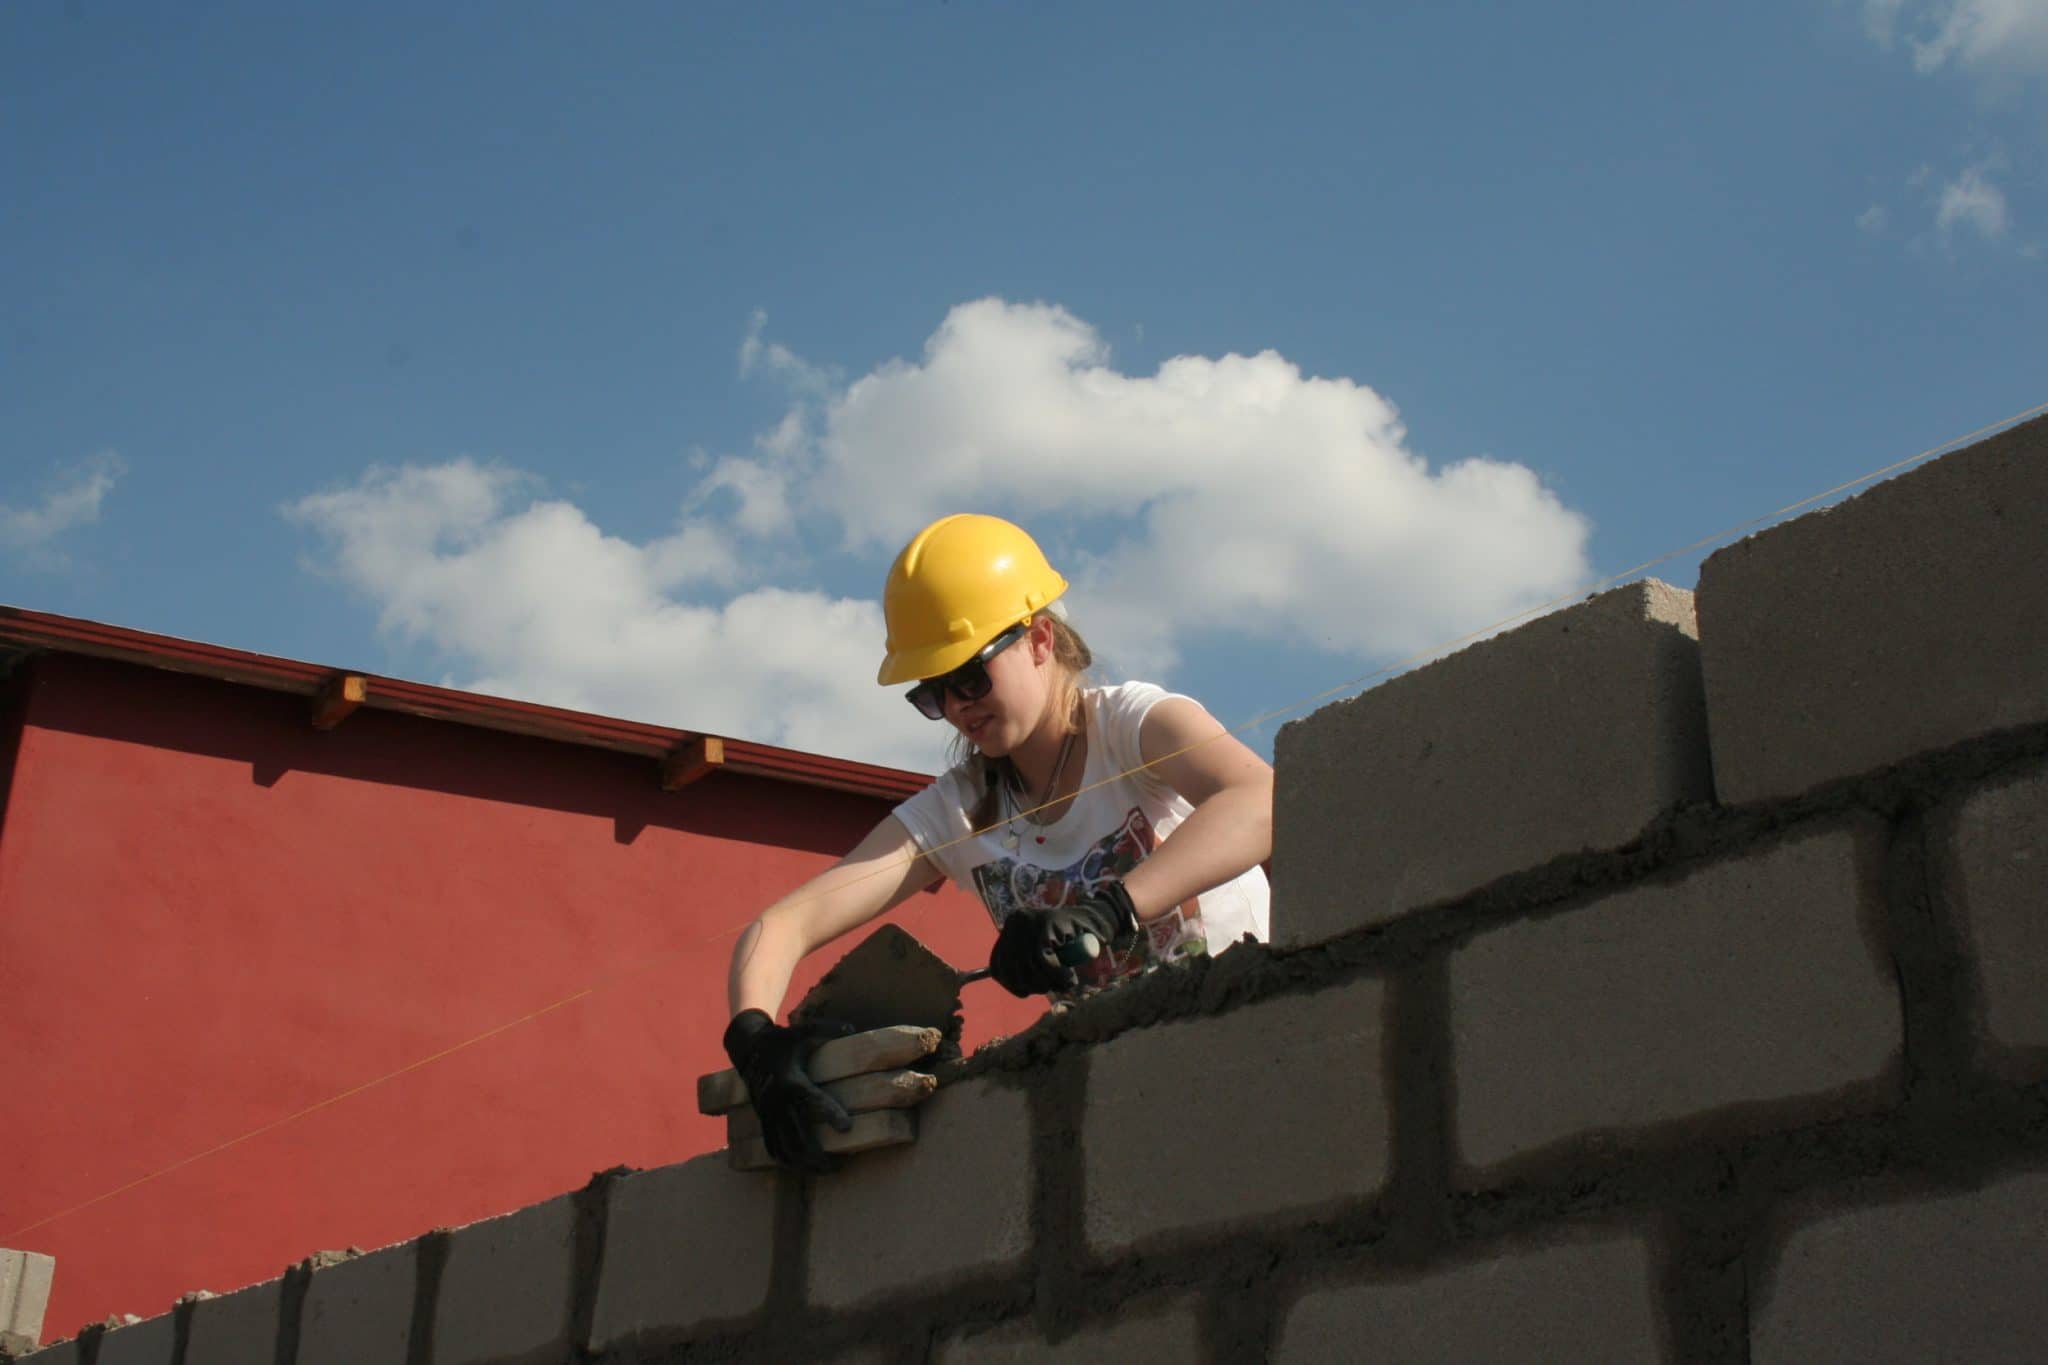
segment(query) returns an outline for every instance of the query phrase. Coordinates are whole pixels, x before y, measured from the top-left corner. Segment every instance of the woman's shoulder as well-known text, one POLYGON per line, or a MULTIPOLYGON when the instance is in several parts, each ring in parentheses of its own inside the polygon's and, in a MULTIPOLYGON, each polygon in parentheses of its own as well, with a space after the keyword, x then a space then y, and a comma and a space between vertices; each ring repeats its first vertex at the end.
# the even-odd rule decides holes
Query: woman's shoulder
POLYGON ((1106 705, 1125 704, 1135 701, 1153 701, 1172 694, 1158 684, 1140 680, 1128 680, 1115 683, 1096 682, 1085 684, 1080 691, 1093 703, 1106 705))
POLYGON ((974 781, 971 763, 964 761, 949 766, 938 773, 922 788, 903 803, 958 805, 965 794, 971 791, 974 781))
POLYGON ((975 783, 975 766, 971 760, 964 760, 949 766, 936 775, 924 790, 936 798, 955 801, 973 790, 975 783))
POLYGON ((1114 684, 1102 684, 1085 687, 1082 692, 1089 706, 1106 723, 1124 722, 1136 725, 1158 703, 1169 698, 1190 699, 1152 682, 1132 680, 1114 684))
POLYGON ((1101 739, 1113 764, 1124 769, 1142 769, 1142 731, 1146 718, 1158 703, 1178 695, 1153 682, 1127 681, 1117 684, 1100 686, 1087 690, 1088 706, 1093 730, 1101 739))

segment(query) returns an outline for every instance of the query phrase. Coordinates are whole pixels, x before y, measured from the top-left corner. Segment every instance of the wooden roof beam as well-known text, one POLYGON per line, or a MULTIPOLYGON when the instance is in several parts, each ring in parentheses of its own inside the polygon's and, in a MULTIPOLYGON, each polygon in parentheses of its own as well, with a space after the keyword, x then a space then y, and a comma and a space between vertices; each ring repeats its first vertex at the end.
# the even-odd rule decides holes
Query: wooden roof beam
POLYGON ((663 758, 661 768, 661 786, 666 791, 678 791, 704 778, 726 764, 724 741, 717 736, 699 735, 682 742, 663 758))
POLYGON ((322 684, 312 700, 311 721, 314 728, 325 731, 332 730, 364 703, 368 695, 367 679, 362 675, 343 673, 333 675, 322 684))

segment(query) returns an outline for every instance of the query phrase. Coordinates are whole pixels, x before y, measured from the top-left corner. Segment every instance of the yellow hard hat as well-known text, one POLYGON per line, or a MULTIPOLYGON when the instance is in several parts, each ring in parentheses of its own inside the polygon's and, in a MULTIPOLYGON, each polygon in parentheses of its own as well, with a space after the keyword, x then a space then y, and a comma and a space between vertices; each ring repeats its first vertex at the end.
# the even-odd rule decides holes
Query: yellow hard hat
POLYGON ((1061 597, 1069 583, 1051 567, 1036 542, 1022 528, 994 516, 956 513, 933 522, 910 540, 893 564, 884 589, 883 606, 887 628, 886 655, 877 678, 883 686, 945 674, 968 660, 995 636, 1061 597))

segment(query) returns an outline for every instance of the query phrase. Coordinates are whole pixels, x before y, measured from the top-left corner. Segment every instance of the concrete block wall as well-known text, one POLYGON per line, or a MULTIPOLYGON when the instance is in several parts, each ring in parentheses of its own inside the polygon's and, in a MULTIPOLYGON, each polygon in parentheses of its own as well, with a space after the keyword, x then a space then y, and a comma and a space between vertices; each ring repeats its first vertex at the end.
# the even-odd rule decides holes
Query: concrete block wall
POLYGON ((1068 1359, 1735 1362, 2048 1359, 2048 1324, 2031 1297, 2048 1272, 2048 614, 2048 576, 2030 562, 2048 542, 2048 421, 2036 422, 1714 555, 1694 596, 1654 582, 1619 588, 1292 724, 1280 736, 1273 947, 1243 946, 1089 1000, 959 1064, 923 1112, 917 1144, 863 1156, 827 1178, 733 1173, 716 1155, 657 1171, 607 1172, 563 1199, 363 1257, 306 1263, 278 1281, 54 1348, 35 1360, 200 1365, 212 1362, 992 1361, 1068 1359))
POLYGON ((0 1248, 0 1350, 26 1350, 39 1342, 54 1272, 54 1259, 47 1255, 0 1248))

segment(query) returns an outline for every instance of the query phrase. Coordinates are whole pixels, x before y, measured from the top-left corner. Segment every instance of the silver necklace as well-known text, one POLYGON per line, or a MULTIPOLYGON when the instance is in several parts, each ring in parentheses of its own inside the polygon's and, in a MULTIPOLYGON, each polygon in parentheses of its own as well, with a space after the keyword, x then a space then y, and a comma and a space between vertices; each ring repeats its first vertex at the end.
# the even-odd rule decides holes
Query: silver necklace
MULTIPOLYGON (((1041 800, 1034 805, 1034 812, 1053 803, 1055 794, 1078 735, 1077 731, 1069 731, 1059 752, 1053 772, 1041 800)), ((1002 841, 1006 848, 1015 851, 1021 841, 1014 822, 1021 813, 1016 805, 1015 794, 1010 783, 1005 783, 1006 831, 1002 841)), ((1043 825, 1048 822, 1035 812, 1031 822, 1043 825)), ((1039 844, 1045 843, 1045 835, 1034 836, 1039 844)))

